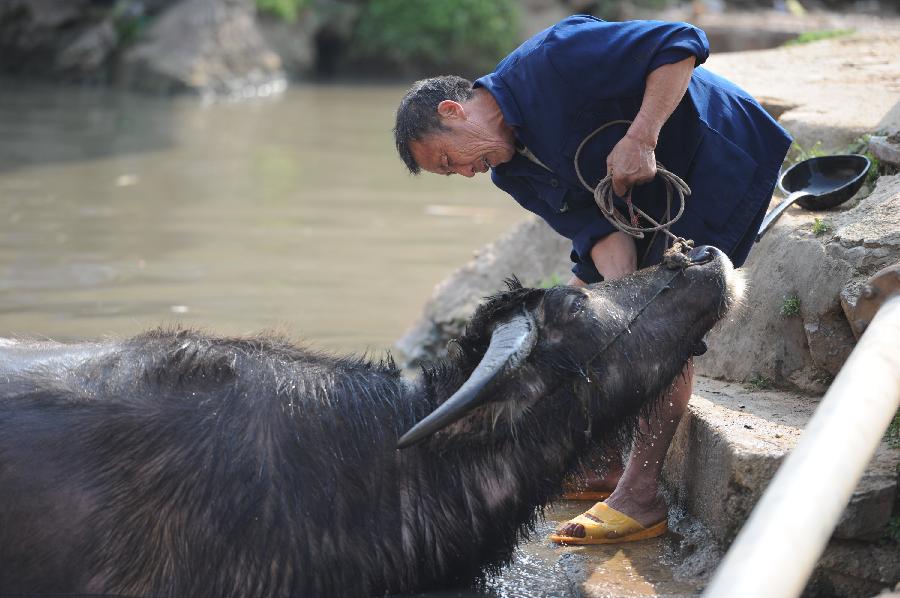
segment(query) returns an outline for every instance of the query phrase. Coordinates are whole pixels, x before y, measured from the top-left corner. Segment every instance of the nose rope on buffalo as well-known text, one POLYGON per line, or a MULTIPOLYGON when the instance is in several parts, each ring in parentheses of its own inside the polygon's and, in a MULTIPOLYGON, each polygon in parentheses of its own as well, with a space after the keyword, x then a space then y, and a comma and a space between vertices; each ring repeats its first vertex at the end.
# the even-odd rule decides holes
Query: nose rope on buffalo
POLYGON ((578 146, 574 158, 574 167, 579 180, 588 192, 592 193, 595 201, 603 216, 619 230, 636 239, 643 239, 646 233, 653 232, 653 236, 641 261, 645 260, 655 241, 655 236, 662 231, 675 243, 679 243, 684 247, 689 247, 693 243, 674 234, 669 230, 682 216, 685 205, 685 197, 691 194, 691 190, 684 180, 656 162, 657 174, 664 182, 666 187, 666 215, 661 223, 632 203, 630 189, 624 198, 630 216, 627 220, 614 204, 616 197, 612 187, 612 176, 609 172, 595 187, 591 187, 584 179, 579 166, 580 154, 587 143, 599 133, 611 126, 632 124, 630 120, 615 120, 603 124, 585 137, 578 146), (679 203, 679 207, 675 217, 671 216, 672 200, 677 192, 679 203), (638 216, 649 222, 651 226, 640 226, 638 216))

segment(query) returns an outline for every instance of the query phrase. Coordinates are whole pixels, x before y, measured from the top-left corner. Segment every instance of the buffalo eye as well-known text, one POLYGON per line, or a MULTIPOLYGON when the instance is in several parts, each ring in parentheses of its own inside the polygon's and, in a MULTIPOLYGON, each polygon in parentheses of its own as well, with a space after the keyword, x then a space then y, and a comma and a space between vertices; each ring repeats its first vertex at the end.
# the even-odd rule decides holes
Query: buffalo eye
POLYGON ((574 316, 581 312, 587 299, 586 295, 581 293, 569 295, 564 299, 563 305, 564 309, 563 308, 564 313, 570 316, 574 316))

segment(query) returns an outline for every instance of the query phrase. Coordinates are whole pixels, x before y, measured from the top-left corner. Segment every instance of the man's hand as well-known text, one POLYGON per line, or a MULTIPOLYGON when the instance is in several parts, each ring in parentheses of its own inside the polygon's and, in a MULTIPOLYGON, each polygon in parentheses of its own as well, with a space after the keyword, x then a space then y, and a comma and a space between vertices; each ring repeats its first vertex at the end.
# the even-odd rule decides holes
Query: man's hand
POLYGON ((648 182, 654 178, 656 173, 655 149, 661 128, 682 99, 690 81, 695 63, 693 56, 674 63, 662 65, 651 72, 647 77, 642 105, 624 137, 613 149, 607 158, 607 172, 611 174, 613 190, 616 195, 623 197, 632 186, 648 182))
POLYGON ((615 146, 607 158, 607 173, 611 174, 613 190, 617 196, 624 197, 633 186, 651 181, 656 176, 655 144, 640 139, 629 131, 615 146))

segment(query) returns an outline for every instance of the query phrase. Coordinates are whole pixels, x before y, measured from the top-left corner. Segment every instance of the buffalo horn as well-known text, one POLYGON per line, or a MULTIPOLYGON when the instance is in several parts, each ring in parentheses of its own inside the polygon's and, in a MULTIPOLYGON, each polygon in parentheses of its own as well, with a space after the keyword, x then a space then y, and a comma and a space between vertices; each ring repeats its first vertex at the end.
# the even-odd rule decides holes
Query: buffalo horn
POLYGON ((480 362, 465 383, 449 398, 399 439, 397 448, 402 449, 415 444, 434 433, 458 420, 471 410, 483 402, 482 392, 495 377, 506 368, 515 368, 527 357, 534 345, 537 337, 536 326, 532 316, 526 312, 494 327, 489 346, 480 362))

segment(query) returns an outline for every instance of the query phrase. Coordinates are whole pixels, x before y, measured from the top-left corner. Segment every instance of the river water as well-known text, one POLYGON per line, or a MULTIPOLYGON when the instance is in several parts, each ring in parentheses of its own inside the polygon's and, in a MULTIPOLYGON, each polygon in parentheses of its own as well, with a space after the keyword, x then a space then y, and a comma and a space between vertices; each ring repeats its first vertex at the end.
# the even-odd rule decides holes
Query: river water
POLYGON ((124 92, 0 81, 0 336, 48 337, 61 340, 131 334, 150 327, 178 323, 229 335, 275 330, 323 349, 379 353, 393 343, 416 318, 435 284, 525 215, 515 202, 491 185, 487 174, 470 181, 459 177, 409 176, 394 150, 391 129, 402 86, 305 85, 293 87, 281 96, 241 102, 205 104, 194 98, 149 98, 124 92))

